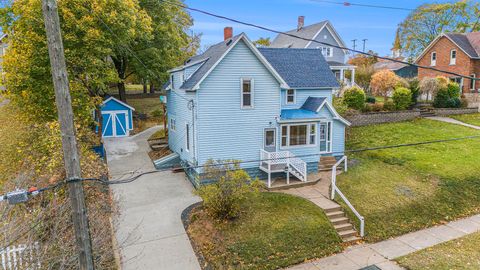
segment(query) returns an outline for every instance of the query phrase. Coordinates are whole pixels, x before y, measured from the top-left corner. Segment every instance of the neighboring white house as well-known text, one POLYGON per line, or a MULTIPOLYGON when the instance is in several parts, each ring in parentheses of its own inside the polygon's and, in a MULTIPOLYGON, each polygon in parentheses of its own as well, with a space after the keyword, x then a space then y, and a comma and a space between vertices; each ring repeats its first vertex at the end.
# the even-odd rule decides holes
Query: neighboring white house
POLYGON ((355 85, 355 66, 351 65, 347 63, 347 50, 336 47, 335 46, 346 48, 345 44, 340 36, 333 26, 328 20, 306 26, 304 26, 304 16, 299 16, 297 28, 286 32, 286 34, 294 35, 302 38, 309 39, 332 45, 330 46, 323 44, 298 38, 283 34, 280 34, 271 42, 270 47, 275 48, 289 48, 318 49, 322 51, 322 53, 338 81, 345 86, 350 86, 355 85), (346 71, 351 71, 350 76, 346 77, 346 71))

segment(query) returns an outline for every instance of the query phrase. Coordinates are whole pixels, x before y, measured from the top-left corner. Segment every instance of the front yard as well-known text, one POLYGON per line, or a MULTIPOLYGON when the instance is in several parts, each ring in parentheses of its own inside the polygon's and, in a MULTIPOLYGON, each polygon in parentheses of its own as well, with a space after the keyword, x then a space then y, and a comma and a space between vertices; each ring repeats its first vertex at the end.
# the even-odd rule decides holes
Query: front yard
POLYGON ((397 260, 401 266, 411 270, 425 270, 448 269, 469 269, 473 270, 480 269, 480 251, 479 247, 480 239, 480 233, 475 233, 470 235, 425 249, 401 258, 397 260))
POLYGON ((450 117, 463 122, 473 125, 480 126, 480 113, 476 113, 472 114, 456 115, 454 115, 448 116, 450 117))
MULTIPOLYGON (((348 156, 353 164, 348 172, 338 177, 338 186, 360 213, 366 218, 366 241, 378 241, 443 222, 480 212, 480 178, 478 174, 480 167, 480 139, 470 139, 434 144, 361 152, 348 156)), ((354 128, 350 130, 347 145, 348 149, 353 149, 451 138, 474 135, 480 135, 480 132, 466 127, 423 119, 413 121, 354 128)), ((353 215, 351 220, 357 220, 353 215)))
POLYGON ((323 257, 342 250, 341 240, 323 212, 319 207, 304 199, 287 194, 275 193, 260 193, 258 196, 247 202, 246 211, 233 221, 225 222, 215 222, 200 208, 194 209, 190 217, 191 223, 188 229, 189 235, 196 244, 212 269, 275 269, 303 262, 308 259, 323 257))

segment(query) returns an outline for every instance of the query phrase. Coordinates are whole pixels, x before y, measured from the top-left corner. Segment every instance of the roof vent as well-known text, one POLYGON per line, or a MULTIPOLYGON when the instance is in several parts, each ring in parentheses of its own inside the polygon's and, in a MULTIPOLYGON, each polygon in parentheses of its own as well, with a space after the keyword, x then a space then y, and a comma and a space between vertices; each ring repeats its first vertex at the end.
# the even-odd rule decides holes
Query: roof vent
POLYGON ((231 39, 227 41, 226 46, 229 46, 232 42, 234 40, 231 39))

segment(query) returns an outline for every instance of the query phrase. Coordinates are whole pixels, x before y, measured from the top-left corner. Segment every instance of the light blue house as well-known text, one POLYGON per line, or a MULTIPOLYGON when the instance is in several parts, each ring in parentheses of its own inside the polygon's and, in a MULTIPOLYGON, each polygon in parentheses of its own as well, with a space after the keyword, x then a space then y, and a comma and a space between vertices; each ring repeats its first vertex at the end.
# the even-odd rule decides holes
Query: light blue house
POLYGON ((102 137, 122 137, 129 136, 130 131, 133 130, 133 112, 135 109, 127 104, 113 97, 108 97, 102 104, 100 108, 102 116, 102 137))
POLYGON ((202 165, 211 159, 218 160, 239 160, 245 162, 240 165, 251 174, 267 181, 270 186, 272 177, 279 173, 296 178, 301 181, 308 181, 308 172, 317 172, 320 155, 343 156, 344 147, 345 127, 350 124, 338 114, 332 106, 332 89, 338 87, 338 83, 323 56, 320 50, 279 48, 256 48, 244 33, 233 37, 228 35, 231 29, 226 28, 224 41, 211 47, 201 55, 193 57, 182 66, 170 71, 171 78, 167 88, 167 104, 169 131, 169 146, 173 152, 178 154, 184 165, 188 165, 187 175, 195 185, 202 184, 202 165))

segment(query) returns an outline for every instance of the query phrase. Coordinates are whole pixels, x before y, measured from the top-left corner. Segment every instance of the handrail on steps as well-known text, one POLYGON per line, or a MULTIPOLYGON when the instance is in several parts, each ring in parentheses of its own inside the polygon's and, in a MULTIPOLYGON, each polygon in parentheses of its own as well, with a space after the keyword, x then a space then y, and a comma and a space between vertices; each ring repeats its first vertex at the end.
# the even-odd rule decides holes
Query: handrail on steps
POLYGON ((360 223, 360 236, 364 238, 364 232, 365 224, 364 217, 357 211, 346 197, 337 186, 336 183, 336 174, 337 168, 343 161, 344 163, 344 169, 345 173, 348 169, 348 167, 347 162, 348 164, 347 156, 343 156, 332 168, 331 187, 331 198, 333 201, 335 197, 335 193, 338 193, 343 200, 352 211, 357 217, 359 219, 360 223))

